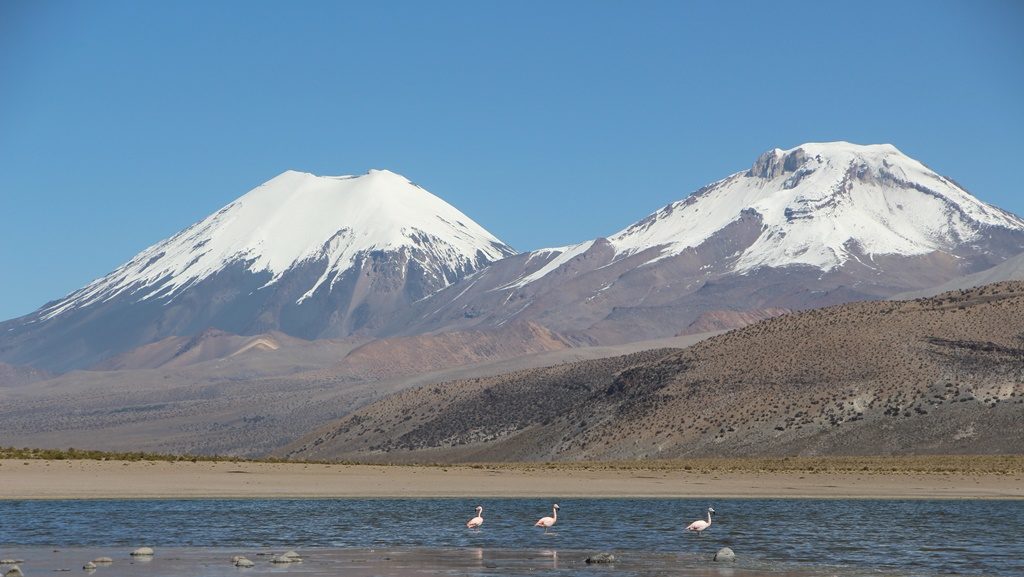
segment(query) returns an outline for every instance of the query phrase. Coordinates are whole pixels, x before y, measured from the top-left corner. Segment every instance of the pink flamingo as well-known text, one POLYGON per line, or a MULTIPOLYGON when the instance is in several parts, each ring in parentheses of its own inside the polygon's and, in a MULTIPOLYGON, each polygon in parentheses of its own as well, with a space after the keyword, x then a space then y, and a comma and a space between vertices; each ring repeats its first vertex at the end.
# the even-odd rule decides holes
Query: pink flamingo
POLYGON ((713 508, 709 507, 707 511, 707 520, 697 520, 686 527, 687 531, 695 532, 699 535, 711 526, 712 522, 712 514, 716 512, 713 508))
POLYGON ((557 520, 557 512, 559 509, 559 505, 554 503, 552 516, 543 517, 536 522, 534 526, 538 527, 542 527, 545 529, 545 533, 547 533, 549 528, 555 524, 557 520))
POLYGON ((469 520, 465 525, 469 528, 479 528, 483 524, 484 520, 482 516, 483 508, 482 506, 476 506, 476 516, 469 520))

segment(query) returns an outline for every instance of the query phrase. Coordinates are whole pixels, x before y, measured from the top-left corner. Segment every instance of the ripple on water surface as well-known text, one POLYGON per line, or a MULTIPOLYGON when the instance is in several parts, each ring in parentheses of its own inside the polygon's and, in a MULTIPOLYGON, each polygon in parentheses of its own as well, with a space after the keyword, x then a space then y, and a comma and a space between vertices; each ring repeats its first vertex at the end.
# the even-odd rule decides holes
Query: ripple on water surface
MULTIPOLYGON (((545 551, 553 552, 564 565, 570 552, 612 550, 634 563, 632 571, 663 571, 634 564, 640 559, 663 559, 668 565, 693 562, 695 571, 722 546, 733 547, 740 559, 737 576, 747 571, 789 572, 816 569, 853 573, 919 575, 946 574, 985 575, 1024 575, 1024 502, 1006 501, 779 500, 561 499, 558 523, 549 534, 531 526, 538 518, 551 514, 551 499, 346 499, 342 500, 154 500, 4 501, 4 522, 0 527, 0 557, 23 547, 72 547, 123 548, 144 545, 181 550, 302 548, 340 552, 353 550, 436 551, 449 565, 459 559, 444 551, 478 550, 497 559, 500 552, 535 552, 530 555, 512 554, 524 563, 545 551), (684 533, 681 528, 703 516, 708 504, 717 510, 712 527, 702 536, 684 533), (478 504, 485 506, 483 529, 471 530, 464 526, 478 504)), ((286 570, 304 572, 314 570, 316 563, 286 570)), ((619 563, 616 574, 623 574, 627 566, 619 563)))

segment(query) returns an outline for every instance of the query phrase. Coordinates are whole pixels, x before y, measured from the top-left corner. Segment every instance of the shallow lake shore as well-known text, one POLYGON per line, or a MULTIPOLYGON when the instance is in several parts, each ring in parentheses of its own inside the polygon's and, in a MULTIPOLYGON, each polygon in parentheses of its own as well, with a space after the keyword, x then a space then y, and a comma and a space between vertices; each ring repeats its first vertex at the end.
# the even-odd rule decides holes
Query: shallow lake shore
POLYGON ((817 498, 1024 499, 1024 475, 1019 473, 827 472, 688 471, 671 469, 562 467, 549 465, 485 466, 402 466, 237 462, 197 462, 0 459, 0 499, 221 498, 496 497, 532 497, 817 498))
MULTIPOLYGON (((311 577, 345 575, 351 577, 405 577, 431 575, 530 575, 553 570, 564 575, 593 574, 595 568, 624 570, 637 577, 663 575, 666 571, 683 569, 692 577, 715 577, 735 575, 737 569, 745 576, 802 577, 835 576, 837 571, 811 565, 799 566, 759 563, 742 560, 736 563, 714 563, 709 557, 685 553, 620 552, 613 565, 590 566, 585 561, 594 551, 545 549, 529 550, 508 550, 475 548, 447 549, 401 548, 299 549, 302 560, 296 563, 278 564, 271 561, 274 556, 284 552, 246 548, 231 549, 190 547, 158 548, 154 557, 130 557, 126 547, 57 548, 12 548, 0 549, 6 555, 24 560, 20 565, 27 573, 80 572, 84 563, 101 556, 110 558, 112 562, 99 564, 98 571, 109 577, 128 577, 144 573, 150 577, 167 577, 183 575, 236 576, 241 572, 231 562, 232 556, 241 554, 253 562, 253 566, 240 570, 246 575, 280 575, 284 573, 300 574, 311 577)), ((98 573, 96 569, 89 569, 86 574, 98 573)))

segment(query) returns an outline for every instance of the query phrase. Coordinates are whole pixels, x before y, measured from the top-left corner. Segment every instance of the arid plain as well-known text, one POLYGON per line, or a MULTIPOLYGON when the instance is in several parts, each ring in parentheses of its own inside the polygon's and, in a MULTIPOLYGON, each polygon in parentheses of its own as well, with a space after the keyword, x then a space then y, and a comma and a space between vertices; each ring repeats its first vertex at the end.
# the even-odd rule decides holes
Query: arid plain
POLYGON ((1024 499, 1024 457, 932 457, 903 459, 698 460, 686 462, 559 464, 500 464, 412 466, 301 463, 243 462, 1 459, 2 499, 203 498, 523 497, 575 497, 756 498, 947 498, 1024 499))

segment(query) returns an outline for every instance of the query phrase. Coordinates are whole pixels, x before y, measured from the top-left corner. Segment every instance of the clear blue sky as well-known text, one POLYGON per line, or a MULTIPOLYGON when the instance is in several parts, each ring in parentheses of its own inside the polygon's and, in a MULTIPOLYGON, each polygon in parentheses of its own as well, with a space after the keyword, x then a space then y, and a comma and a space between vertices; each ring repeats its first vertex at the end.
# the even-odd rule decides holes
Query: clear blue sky
POLYGON ((0 320, 24 314, 112 270, 136 252, 188 226, 281 171, 295 169, 324 174, 346 174, 384 167, 402 173, 445 199, 519 250, 572 243, 613 232, 707 183, 749 166, 762 150, 814 141, 888 142, 956 180, 984 200, 1023 215, 1022 167, 1024 123, 1024 1, 709 2, 529 1, 404 2, 104 1, 3 0, 0 4, 0 320))

